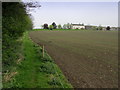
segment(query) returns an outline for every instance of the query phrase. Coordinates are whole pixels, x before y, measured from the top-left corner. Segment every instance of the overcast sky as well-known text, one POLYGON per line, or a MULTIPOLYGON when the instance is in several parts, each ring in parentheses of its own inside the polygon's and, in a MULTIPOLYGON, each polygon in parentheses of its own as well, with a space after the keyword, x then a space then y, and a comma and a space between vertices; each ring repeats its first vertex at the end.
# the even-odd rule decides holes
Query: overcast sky
POLYGON ((34 26, 35 28, 39 28, 45 23, 49 24, 49 25, 53 23, 51 22, 55 22, 57 24, 63 24, 61 25, 68 23, 76 23, 74 24, 84 23, 86 25, 95 25, 100 26, 98 25, 107 26, 118 26, 118 2, 39 2, 41 6, 40 8, 36 9, 35 10, 31 12, 33 19, 34 26))

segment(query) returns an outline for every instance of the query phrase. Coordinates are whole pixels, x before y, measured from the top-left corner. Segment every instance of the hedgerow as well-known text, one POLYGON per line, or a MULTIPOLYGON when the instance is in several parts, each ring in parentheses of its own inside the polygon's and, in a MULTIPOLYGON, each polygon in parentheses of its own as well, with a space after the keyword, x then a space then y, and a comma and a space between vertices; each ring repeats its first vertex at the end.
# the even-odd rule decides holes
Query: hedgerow
POLYGON ((30 17, 27 13, 26 8, 24 4, 20 2, 3 2, 2 5, 2 61, 3 73, 7 72, 5 71, 10 71, 12 67, 16 65, 16 61, 19 57, 19 55, 21 47, 22 42, 20 40, 21 37, 26 30, 28 30, 32 29, 32 22, 30 17))

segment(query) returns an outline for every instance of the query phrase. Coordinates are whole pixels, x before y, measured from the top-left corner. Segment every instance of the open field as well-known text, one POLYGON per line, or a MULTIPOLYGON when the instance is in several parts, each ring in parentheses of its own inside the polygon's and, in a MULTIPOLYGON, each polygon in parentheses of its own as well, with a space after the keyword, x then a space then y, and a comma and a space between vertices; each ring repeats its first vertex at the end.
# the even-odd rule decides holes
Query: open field
POLYGON ((118 86, 118 32, 116 31, 88 31, 84 30, 86 31, 34 31, 30 32, 30 36, 33 41, 40 45, 44 45, 48 53, 55 61, 59 66, 68 80, 69 80, 74 87, 78 88, 117 88, 118 86))

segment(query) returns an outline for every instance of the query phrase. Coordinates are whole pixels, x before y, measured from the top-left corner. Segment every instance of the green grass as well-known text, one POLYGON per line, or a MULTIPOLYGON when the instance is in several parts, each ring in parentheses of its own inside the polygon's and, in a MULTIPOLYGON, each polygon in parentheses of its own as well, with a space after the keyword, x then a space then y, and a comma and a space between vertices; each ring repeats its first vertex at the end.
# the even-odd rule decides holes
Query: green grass
POLYGON ((23 52, 24 60, 22 60, 20 64, 19 63, 16 71, 18 72, 16 76, 9 82, 4 85, 5 88, 17 87, 20 88, 72 88, 71 84, 69 83, 68 82, 64 75, 62 73, 58 66, 57 66, 51 58, 47 53, 45 53, 45 57, 43 59, 42 54, 42 50, 40 46, 36 45, 30 40, 28 36, 28 32, 24 33, 24 35, 22 41, 23 39, 23 46, 22 44, 23 52))

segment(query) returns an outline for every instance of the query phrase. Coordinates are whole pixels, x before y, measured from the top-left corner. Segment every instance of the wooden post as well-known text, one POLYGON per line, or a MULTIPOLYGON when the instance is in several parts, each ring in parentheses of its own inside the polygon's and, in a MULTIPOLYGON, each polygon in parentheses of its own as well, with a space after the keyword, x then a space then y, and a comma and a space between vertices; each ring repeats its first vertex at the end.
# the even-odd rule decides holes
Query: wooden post
POLYGON ((44 46, 43 44, 42 51, 43 57, 44 59, 44 46))

